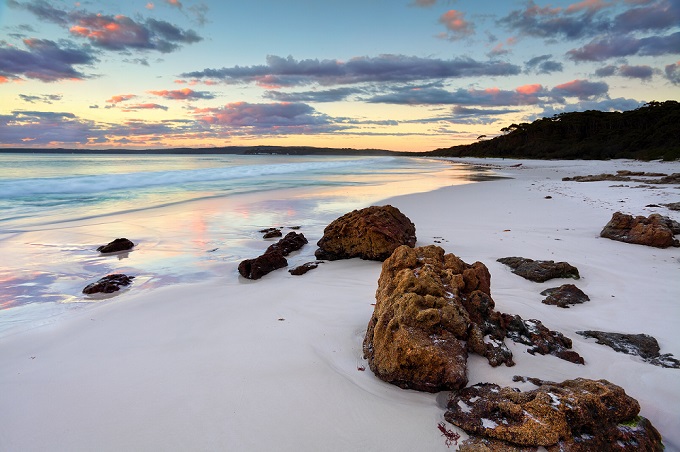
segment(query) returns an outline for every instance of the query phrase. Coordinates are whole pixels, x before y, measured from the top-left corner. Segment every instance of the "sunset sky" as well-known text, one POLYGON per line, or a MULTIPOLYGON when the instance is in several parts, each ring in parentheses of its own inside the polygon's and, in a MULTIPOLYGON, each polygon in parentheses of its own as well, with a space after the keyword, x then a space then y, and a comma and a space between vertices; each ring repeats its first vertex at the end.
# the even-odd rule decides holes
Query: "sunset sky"
POLYGON ((680 100, 680 0, 489 1, 447 0, 347 0, 336 2, 305 0, 187 0, 119 1, 1 0, 0 11, 0 147, 128 148, 201 147, 240 145, 300 145, 422 151, 472 142, 481 135, 494 136, 508 125, 568 111, 594 109, 606 111, 634 109, 649 101, 680 100))

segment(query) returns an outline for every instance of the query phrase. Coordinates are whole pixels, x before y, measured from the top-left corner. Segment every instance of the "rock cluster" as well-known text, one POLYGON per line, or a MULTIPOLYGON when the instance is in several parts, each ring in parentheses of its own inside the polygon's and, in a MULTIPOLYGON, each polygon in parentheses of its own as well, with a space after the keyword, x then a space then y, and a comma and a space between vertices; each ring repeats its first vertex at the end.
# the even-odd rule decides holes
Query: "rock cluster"
POLYGON ((122 274, 113 274, 103 277, 96 282, 88 285, 81 292, 89 295, 99 293, 111 293, 119 291, 121 287, 124 287, 130 285, 135 276, 129 276, 122 274))
POLYGON ((660 347, 657 340, 653 337, 646 334, 628 334, 587 330, 589 331, 577 331, 578 334, 587 338, 592 338, 597 339, 598 344, 606 345, 618 352, 638 356, 647 362, 661 367, 672 368, 680 368, 680 361, 676 359, 670 354, 660 354, 660 347))
POLYGON ((375 309, 368 325, 363 345, 364 355, 371 369, 379 378, 402 387, 432 392, 461 388, 467 384, 466 368, 468 351, 486 357, 492 366, 513 365, 512 354, 503 341, 506 336, 534 346, 532 352, 551 353, 574 362, 584 362, 578 354, 564 350, 571 347, 571 341, 558 333, 550 331, 537 321, 524 321, 519 317, 500 313, 494 310, 495 305, 490 293, 490 275, 485 265, 479 262, 469 265, 451 253, 446 255, 442 248, 433 245, 419 248, 400 247, 384 262, 378 284, 375 309))
POLYGON ((269 246, 265 252, 257 258, 244 260, 239 264, 238 269, 239 272, 244 278, 256 280, 276 269, 286 267, 288 263, 285 257, 292 252, 298 250, 308 242, 302 233, 290 232, 276 243, 269 246))
POLYGON ((528 258, 518 257, 504 257, 496 260, 510 267, 513 273, 535 282, 543 282, 555 278, 569 278, 580 279, 579 273, 577 268, 565 262, 544 261, 542 260, 536 261, 528 258))
POLYGON ((395 249, 402 245, 415 246, 416 241, 415 226, 407 217, 396 208, 390 205, 384 206, 374 206, 350 212, 335 220, 325 228, 323 237, 317 243, 319 249, 315 252, 316 259, 329 260, 347 259, 357 257, 362 259, 383 261, 390 256, 395 249))
POLYGON ((98 247, 97 250, 101 253, 110 253, 130 250, 130 249, 134 247, 134 243, 126 238, 118 238, 105 245, 98 247))
POLYGON ((623 181, 640 182, 650 184, 680 184, 680 173, 675 173, 668 175, 663 173, 637 172, 625 170, 621 170, 614 174, 606 174, 566 177, 561 180, 566 181, 586 182, 609 181, 623 181), (641 176, 647 179, 640 179, 641 176))
POLYGON ((541 302, 550 305, 555 305, 564 308, 569 308, 569 305, 576 304, 580 304, 591 300, 586 294, 573 284, 565 284, 556 288, 550 288, 541 292, 541 294, 547 297, 541 302))
POLYGON ((570 451, 638 450, 659 451, 663 449, 660 435, 648 420, 638 415, 640 407, 638 402, 626 394, 622 388, 605 380, 593 380, 578 378, 560 383, 537 381, 540 385, 536 390, 522 392, 513 388, 484 383, 465 388, 453 394, 449 400, 445 419, 469 433, 471 438, 461 446, 460 451, 494 451, 535 450, 539 446, 545 447, 549 452, 570 451))
POLYGON ((664 217, 658 214, 652 214, 648 217, 627 215, 620 212, 615 212, 610 220, 601 231, 600 236, 606 238, 629 243, 645 245, 662 248, 666 248, 671 246, 680 247, 680 242, 673 236, 680 233, 680 224, 667 217, 664 217))

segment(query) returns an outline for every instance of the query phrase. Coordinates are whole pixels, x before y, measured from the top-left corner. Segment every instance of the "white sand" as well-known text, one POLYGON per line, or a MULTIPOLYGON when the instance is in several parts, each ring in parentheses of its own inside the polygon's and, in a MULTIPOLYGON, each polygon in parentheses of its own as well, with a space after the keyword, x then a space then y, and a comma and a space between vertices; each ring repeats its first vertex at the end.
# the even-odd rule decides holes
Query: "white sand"
MULTIPOLYGON (((76 310, 48 324, 0 338, 0 451, 243 450, 328 450, 403 451, 448 449, 436 425, 443 420, 445 396, 398 389, 375 378, 362 357, 361 344, 371 310, 381 263, 356 260, 327 263, 299 278, 279 270, 254 283, 238 277, 235 265, 225 265, 225 274, 206 283, 168 286, 144 291, 143 284, 88 309, 76 310)), ((552 357, 528 355, 525 346, 506 341, 515 355, 516 367, 491 368, 482 357, 470 356, 468 372, 471 384, 485 381, 531 389, 533 385, 511 383, 513 374, 559 381, 574 377, 604 378, 621 386, 641 403, 642 411, 662 433, 668 451, 680 450, 680 370, 656 367, 574 334, 584 329, 651 334, 658 339, 662 352, 680 357, 680 248, 662 250, 598 238, 599 232, 615 210, 636 214, 659 212, 680 221, 678 212, 643 206, 680 201, 679 187, 633 188, 638 184, 561 182, 563 176, 609 172, 623 169, 680 173, 680 163, 524 161, 520 168, 508 167, 517 161, 467 159, 468 162, 499 165, 510 179, 459 186, 386 200, 404 212, 416 224, 419 247, 444 238, 441 246, 468 262, 483 261, 492 273, 492 294, 498 310, 540 320, 571 338, 587 365, 581 366, 552 357), (542 304, 540 291, 574 280, 554 280, 538 285, 514 275, 495 259, 511 255, 567 261, 579 268, 582 278, 574 283, 591 297, 591 302, 565 309, 542 304)), ((310 260, 315 247, 310 243, 295 259, 310 260)))

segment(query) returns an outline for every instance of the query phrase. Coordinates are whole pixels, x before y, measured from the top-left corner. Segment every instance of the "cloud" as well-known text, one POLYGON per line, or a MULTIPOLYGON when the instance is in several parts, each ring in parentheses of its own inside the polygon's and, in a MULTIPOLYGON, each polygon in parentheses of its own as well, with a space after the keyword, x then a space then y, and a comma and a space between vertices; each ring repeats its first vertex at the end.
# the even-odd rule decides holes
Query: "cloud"
POLYGON ((655 72, 652 67, 644 65, 632 66, 624 64, 624 65, 618 67, 613 65, 610 65, 597 69, 594 74, 601 77, 620 76, 630 78, 636 78, 644 80, 648 80, 651 79, 655 72))
POLYGON ((616 16, 613 21, 613 27, 615 31, 627 33, 633 31, 667 30, 676 27, 680 24, 680 3, 676 0, 661 0, 650 5, 637 8, 632 8, 616 16))
POLYGON ((613 5, 613 2, 608 2, 601 0, 585 0, 571 5, 566 8, 565 12, 569 14, 584 11, 592 12, 596 12, 613 5))
POLYGON ((110 98, 110 99, 106 100, 107 103, 117 104, 118 103, 127 101, 136 97, 138 97, 136 95, 132 94, 122 94, 120 95, 115 95, 110 98))
POLYGON ((470 77, 515 75, 520 73, 520 68, 513 64, 496 61, 481 62, 468 58, 456 58, 452 60, 446 60, 399 55, 381 55, 377 57, 357 57, 345 62, 334 60, 320 60, 316 59, 296 60, 291 57, 285 58, 269 55, 266 65, 209 69, 181 74, 182 77, 219 79, 229 83, 254 83, 271 89, 283 87, 302 86, 316 83, 322 85, 353 84, 371 82, 405 82, 425 80, 470 77))
POLYGON ((549 74, 555 72, 562 72, 564 68, 562 63, 551 60, 552 55, 543 55, 541 56, 535 57, 525 62, 526 72, 532 72, 538 74, 549 74))
POLYGON ((587 61, 599 61, 611 58, 631 56, 633 55, 654 56, 669 54, 680 54, 680 31, 670 35, 662 36, 653 36, 642 38, 637 38, 625 35, 603 38, 598 38, 578 49, 574 49, 567 52, 568 57, 573 60, 578 62, 587 61))
POLYGON ((437 0, 415 0, 412 4, 413 6, 424 7, 429 7, 434 6, 437 2, 437 0))
POLYGON ((41 103, 52 104, 53 102, 60 101, 63 96, 58 94, 44 95, 33 95, 19 94, 19 97, 24 101, 28 103, 41 103))
POLYGON ((212 108, 196 109, 194 112, 198 120, 207 124, 234 127, 244 127, 257 129, 278 127, 295 128, 310 126, 329 125, 330 119, 326 116, 318 113, 311 106, 301 103, 279 103, 255 104, 244 102, 237 102, 228 104, 219 108, 212 108))
POLYGON ((27 10, 34 14, 43 21, 54 23, 68 29, 73 36, 87 39, 94 46, 108 50, 118 51, 129 50, 154 50, 163 53, 168 53, 178 49, 184 44, 191 44, 203 40, 194 30, 183 30, 167 22, 150 18, 143 22, 139 22, 123 15, 112 15, 96 14, 78 10, 68 12, 54 7, 49 4, 44 0, 34 0, 21 3, 16 0, 9 0, 9 5, 18 8, 27 10))
POLYGON ((680 60, 676 63, 665 66, 665 74, 668 80, 672 83, 676 85, 680 85, 680 60))
POLYGON ((585 80, 575 80, 556 86, 550 92, 557 97, 576 97, 580 100, 584 101, 602 97, 606 95, 608 92, 609 87, 607 83, 601 82, 592 82, 585 80))
POLYGON ((97 59, 86 49, 69 47, 63 48, 51 40, 27 39, 23 42, 28 50, 21 50, 14 47, 0 47, 0 76, 8 80, 19 80, 22 76, 31 79, 35 79, 45 82, 53 82, 63 80, 80 80, 86 78, 84 74, 75 69, 75 65, 92 65, 97 59))
POLYGON ((489 108, 485 109, 479 108, 473 108, 457 105, 452 108, 452 115, 448 120, 455 123, 462 124, 490 124, 501 120, 497 116, 506 114, 517 113, 521 111, 516 109, 497 109, 489 108))
POLYGON ((127 112, 132 112, 140 110, 153 109, 158 109, 167 111, 169 107, 158 104, 152 103, 142 103, 140 104, 126 105, 122 111, 127 112))
MULTIPOLYGON (((511 11, 508 15, 500 19, 498 23, 513 31, 529 36, 545 38, 560 38, 575 39, 596 34, 605 30, 609 27, 607 21, 598 17, 592 9, 577 7, 568 12, 564 8, 540 7, 531 0, 524 9, 511 11)), ((578 5, 590 2, 582 2, 578 5)))
POLYGON ((407 87, 396 89, 391 93, 378 95, 367 100, 368 102, 379 103, 414 105, 444 105, 448 104, 461 105, 490 106, 511 106, 534 105, 550 101, 550 93, 540 84, 520 86, 514 90, 502 90, 498 88, 478 89, 459 89, 452 91, 434 87, 430 88, 417 88, 407 87))
POLYGON ((572 112, 592 110, 605 111, 627 111, 637 109, 644 103, 633 99, 618 98, 614 99, 606 99, 595 101, 584 101, 566 105, 556 108, 552 106, 545 108, 541 114, 535 116, 535 118, 544 117, 551 117, 557 114, 568 112, 572 112))
POLYGON ((157 96, 172 100, 182 100, 205 99, 212 99, 216 96, 211 93, 206 91, 195 91, 191 89, 187 88, 176 90, 152 90, 148 92, 157 96))
POLYGON ((310 91, 291 93, 286 93, 278 91, 267 91, 263 97, 282 102, 336 102, 344 100, 353 95, 364 93, 365 90, 354 88, 338 88, 334 89, 317 91, 310 91))
POLYGON ((95 127, 91 122, 78 120, 73 113, 61 112, 15 111, 10 115, 0 115, 0 133, 4 145, 31 145, 35 146, 57 144, 87 144, 89 135, 95 127))
POLYGON ((171 6, 176 7, 180 9, 182 9, 183 5, 182 4, 179 0, 165 0, 165 2, 171 6))
POLYGON ((445 26, 448 31, 445 36, 451 40, 459 40, 471 35, 474 34, 474 26, 464 18, 465 13, 455 10, 450 10, 439 17, 439 22, 445 25, 445 26))

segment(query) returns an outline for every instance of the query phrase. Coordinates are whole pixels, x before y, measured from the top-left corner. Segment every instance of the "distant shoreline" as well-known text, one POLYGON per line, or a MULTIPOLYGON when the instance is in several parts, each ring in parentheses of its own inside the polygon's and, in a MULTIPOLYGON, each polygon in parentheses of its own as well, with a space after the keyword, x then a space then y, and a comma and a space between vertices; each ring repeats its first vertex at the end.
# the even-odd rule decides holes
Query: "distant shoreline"
POLYGON ((425 154, 418 152, 404 152, 379 149, 326 148, 299 146, 231 146, 227 147, 203 148, 178 148, 144 149, 137 150, 129 149, 80 149, 58 148, 0 148, 0 153, 22 154, 27 153, 35 154, 40 153, 53 154, 110 155, 114 154, 123 155, 273 155, 330 155, 334 156, 341 155, 370 156, 421 156, 425 154))

